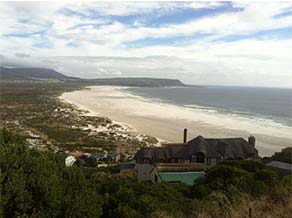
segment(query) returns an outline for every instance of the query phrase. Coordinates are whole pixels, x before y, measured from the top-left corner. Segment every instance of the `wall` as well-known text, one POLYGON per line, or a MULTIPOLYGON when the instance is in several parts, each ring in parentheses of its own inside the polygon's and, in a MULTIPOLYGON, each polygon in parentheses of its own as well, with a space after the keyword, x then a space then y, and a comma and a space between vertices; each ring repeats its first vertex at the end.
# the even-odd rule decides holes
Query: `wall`
POLYGON ((151 180, 150 175, 151 170, 155 167, 154 166, 150 164, 146 163, 142 164, 137 164, 137 174, 138 182, 146 181, 150 181, 151 180))

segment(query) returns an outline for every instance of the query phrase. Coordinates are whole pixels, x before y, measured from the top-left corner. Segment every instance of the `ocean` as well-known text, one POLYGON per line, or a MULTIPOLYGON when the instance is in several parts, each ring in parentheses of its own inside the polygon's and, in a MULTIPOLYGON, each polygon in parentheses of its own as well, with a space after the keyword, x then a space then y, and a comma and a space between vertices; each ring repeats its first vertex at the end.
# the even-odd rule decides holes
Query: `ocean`
POLYGON ((292 127, 292 89, 276 88, 243 87, 210 86, 195 86, 191 87, 160 87, 156 88, 134 87, 127 88, 126 91, 134 95, 147 99, 189 108, 200 109, 210 112, 216 112, 250 118, 255 118, 261 120, 269 120, 287 126, 292 127))

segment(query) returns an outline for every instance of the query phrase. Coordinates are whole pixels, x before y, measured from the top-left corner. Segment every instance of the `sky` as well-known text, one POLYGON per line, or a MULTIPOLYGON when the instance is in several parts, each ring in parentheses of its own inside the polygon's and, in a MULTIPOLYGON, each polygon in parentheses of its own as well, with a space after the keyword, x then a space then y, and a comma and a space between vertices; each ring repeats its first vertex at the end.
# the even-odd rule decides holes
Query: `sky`
POLYGON ((292 87, 292 2, 269 1, 265 2, 245 1, 237 2, 200 2, 196 1, 188 2, 155 1, 141 2, 116 2, 71 1, 13 2, 0 2, 0 57, 1 65, 8 66, 31 66, 52 68, 67 75, 85 78, 116 77, 150 77, 179 79, 188 84, 209 85, 268 86, 271 87, 292 87))

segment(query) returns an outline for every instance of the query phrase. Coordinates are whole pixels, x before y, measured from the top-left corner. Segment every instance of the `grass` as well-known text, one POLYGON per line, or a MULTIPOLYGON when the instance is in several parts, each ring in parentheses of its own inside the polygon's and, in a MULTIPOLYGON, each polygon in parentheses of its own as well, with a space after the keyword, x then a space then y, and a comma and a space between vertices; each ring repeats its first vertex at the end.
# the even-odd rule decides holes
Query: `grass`
POLYGON ((270 196, 265 196, 258 199, 252 199, 248 196, 242 197, 239 204, 233 205, 225 205, 225 208, 219 207, 218 208, 210 207, 202 211, 194 217, 201 218, 223 218, 221 217, 228 218, 264 218, 262 217, 271 218, 290 218, 292 213, 292 195, 285 197, 285 202, 277 201, 273 201, 270 196))

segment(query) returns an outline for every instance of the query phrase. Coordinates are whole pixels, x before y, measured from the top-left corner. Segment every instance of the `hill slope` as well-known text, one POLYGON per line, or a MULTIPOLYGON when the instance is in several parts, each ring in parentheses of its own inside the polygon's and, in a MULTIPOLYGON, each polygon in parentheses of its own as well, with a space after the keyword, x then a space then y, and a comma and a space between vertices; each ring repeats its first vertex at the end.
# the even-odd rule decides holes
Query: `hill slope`
POLYGON ((72 77, 68 77, 52 69, 42 68, 14 68, 0 67, 0 78, 6 80, 42 80, 47 79, 62 80, 66 80, 73 79, 72 77))
POLYGON ((175 86, 185 86, 180 80, 174 79, 170 79, 152 78, 109 78, 105 79, 94 79, 90 81, 93 82, 98 85, 110 85, 127 86, 131 86, 150 87, 156 87, 175 86))
POLYGON ((52 69, 42 68, 11 68, 0 66, 0 80, 22 80, 26 81, 27 80, 46 80, 69 81, 76 81, 86 83, 89 85, 103 85, 126 86, 132 86, 153 87, 176 86, 186 86, 182 82, 176 79, 147 78, 112 78, 90 79, 84 79, 73 77, 69 77, 62 74, 52 69))

